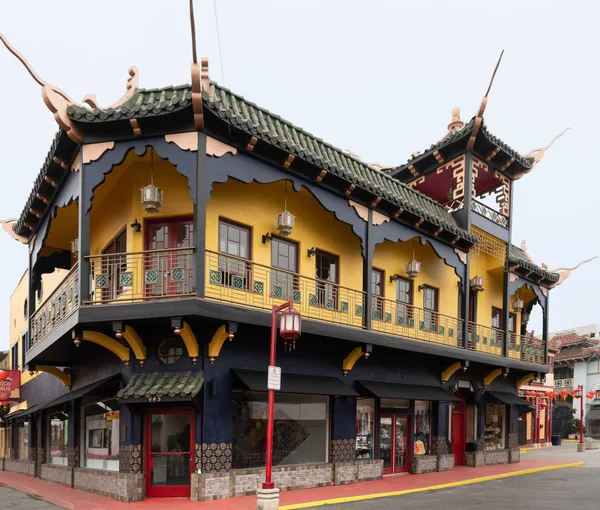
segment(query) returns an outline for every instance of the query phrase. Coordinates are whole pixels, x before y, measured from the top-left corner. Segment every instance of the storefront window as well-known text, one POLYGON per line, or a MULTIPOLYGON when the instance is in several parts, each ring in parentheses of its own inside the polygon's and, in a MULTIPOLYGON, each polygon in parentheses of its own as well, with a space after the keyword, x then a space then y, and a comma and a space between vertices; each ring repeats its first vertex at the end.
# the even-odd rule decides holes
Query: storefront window
POLYGON ((429 454, 431 446, 431 438, 430 434, 431 426, 431 403, 428 401, 415 401, 414 422, 414 454, 417 455, 429 454))
POLYGON ((68 418, 66 413, 62 412, 58 412, 48 416, 47 426, 48 434, 48 443, 49 447, 47 455, 47 462, 51 464, 68 465, 67 456, 68 432, 68 418))
MULTIPOLYGON (((328 453, 328 396, 284 394, 278 393, 275 403, 275 414, 273 448, 273 465, 287 465, 326 462, 328 453)), ((233 469, 260 467, 265 465, 265 451, 267 428, 267 393, 257 392, 235 392, 233 396, 233 442, 232 447, 233 469)))
POLYGON ((18 425, 18 456, 19 460, 28 460, 27 456, 28 450, 28 434, 29 422, 20 422, 18 425))
POLYGON ((356 449, 356 459, 372 459, 374 454, 373 448, 374 442, 374 426, 375 418, 374 414, 375 402, 374 398, 359 398, 357 401, 357 416, 356 449))
POLYGON ((485 428, 485 449, 487 450, 504 449, 505 440, 504 439, 504 422, 505 414, 504 416, 505 407, 503 404, 493 405, 489 404, 485 406, 486 415, 485 428))
POLYGON ((119 471, 119 417, 118 404, 115 399, 102 402, 98 402, 85 406, 82 410, 84 433, 82 438, 85 442, 83 450, 83 467, 119 471))

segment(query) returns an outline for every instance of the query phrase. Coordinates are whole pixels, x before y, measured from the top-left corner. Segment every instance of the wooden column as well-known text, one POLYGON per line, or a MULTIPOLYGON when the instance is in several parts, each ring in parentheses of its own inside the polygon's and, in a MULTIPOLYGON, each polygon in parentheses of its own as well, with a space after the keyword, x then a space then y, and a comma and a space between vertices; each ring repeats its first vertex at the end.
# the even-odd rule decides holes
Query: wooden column
POLYGON ((206 235, 206 207, 209 199, 206 160, 206 134, 198 130, 198 143, 196 171, 196 198, 194 204, 194 233, 196 249, 194 258, 195 262, 196 282, 196 293, 199 298, 203 298, 205 294, 205 269, 206 257, 205 253, 206 235))
MULTIPOLYGON (((471 209, 473 189, 472 174, 472 154, 469 150, 465 155, 464 195, 464 204, 462 209, 454 214, 459 224, 464 230, 471 231, 471 209)), ((469 323, 472 319, 470 316, 470 296, 471 292, 470 285, 470 276, 471 252, 467 253, 467 262, 465 265, 465 271, 463 279, 463 287, 462 316, 464 321, 463 342, 464 349, 468 349, 469 327, 469 323)))
POLYGON ((83 153, 86 146, 82 146, 80 153, 80 184, 78 218, 78 241, 79 245, 78 256, 78 275, 79 297, 79 304, 90 298, 90 262, 86 257, 90 255, 90 220, 91 210, 88 214, 85 205, 87 201, 85 196, 86 190, 85 183, 87 179, 87 166, 83 162, 83 153))
POLYGON ((365 251, 365 256, 363 260, 363 289, 365 293, 365 300, 363 314, 363 324, 366 329, 371 329, 372 311, 372 266, 374 251, 372 228, 373 222, 373 213, 372 209, 368 209, 368 218, 365 233, 364 243, 365 251))
POLYGON ((512 204, 513 182, 511 179, 509 190, 508 202, 509 206, 509 235, 506 249, 503 284, 503 326, 505 333, 505 337, 503 353, 506 358, 509 354, 510 336, 509 326, 510 312, 510 297, 509 293, 510 285, 510 272, 509 253, 512 240, 512 204))

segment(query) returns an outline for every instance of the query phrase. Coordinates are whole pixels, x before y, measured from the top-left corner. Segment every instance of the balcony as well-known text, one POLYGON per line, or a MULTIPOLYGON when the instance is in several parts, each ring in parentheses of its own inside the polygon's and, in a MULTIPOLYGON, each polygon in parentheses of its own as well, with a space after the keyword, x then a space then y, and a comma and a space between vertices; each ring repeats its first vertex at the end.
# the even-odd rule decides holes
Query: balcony
POLYGON ((574 386, 574 382, 573 378, 567 378, 565 379, 555 379, 554 383, 554 387, 557 388, 573 388, 574 386))
POLYGON ((473 199, 471 203, 471 210, 477 213, 504 228, 509 229, 509 221, 507 217, 491 208, 483 203, 473 199))

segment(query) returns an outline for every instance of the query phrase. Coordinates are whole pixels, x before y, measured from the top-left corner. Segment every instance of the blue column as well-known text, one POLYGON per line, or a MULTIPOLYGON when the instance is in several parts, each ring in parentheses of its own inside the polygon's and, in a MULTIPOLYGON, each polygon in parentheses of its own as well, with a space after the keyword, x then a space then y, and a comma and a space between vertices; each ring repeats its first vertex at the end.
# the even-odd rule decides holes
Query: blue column
POLYGON ((229 471, 232 466, 232 405, 230 369, 223 363, 215 363, 214 365, 207 363, 205 366, 204 405, 201 423, 202 423, 201 464, 202 472, 210 472, 229 471))
POLYGON ((68 420, 67 441, 67 448, 68 466, 73 467, 79 467, 80 461, 79 428, 80 420, 80 410, 78 406, 76 406, 76 401, 72 400, 67 405, 68 420))
POLYGON ((330 462, 342 462, 353 461, 356 457, 356 397, 331 397, 332 401, 331 408, 331 437, 329 455, 330 462))
POLYGON ((142 440, 143 420, 143 412, 135 407, 121 404, 119 409, 120 411, 120 435, 119 439, 120 443, 119 450, 119 472, 124 473, 142 473, 143 458, 142 456, 143 450, 142 440))

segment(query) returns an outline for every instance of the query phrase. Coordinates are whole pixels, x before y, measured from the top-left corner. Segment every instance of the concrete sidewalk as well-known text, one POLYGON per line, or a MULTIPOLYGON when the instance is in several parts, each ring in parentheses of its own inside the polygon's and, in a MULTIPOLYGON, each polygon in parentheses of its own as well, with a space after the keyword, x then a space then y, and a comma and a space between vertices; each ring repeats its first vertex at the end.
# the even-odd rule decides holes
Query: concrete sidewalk
MULTIPOLYGON (((518 464, 491 466, 478 468, 458 467, 452 471, 419 475, 403 475, 386 477, 381 480, 341 486, 334 486, 285 492, 281 493, 281 508, 289 510, 342 502, 357 501, 393 495, 406 494, 482 482, 495 479, 528 474, 548 470, 559 469, 581 465, 580 461, 554 460, 533 460, 525 459, 518 464)), ((60 507, 76 510, 99 510, 153 508, 200 508, 226 510, 253 510, 256 505, 256 495, 208 502, 193 502, 186 498, 150 499, 137 503, 122 503, 94 494, 68 488, 26 476, 7 472, 0 472, 0 484, 34 496, 60 507)))

